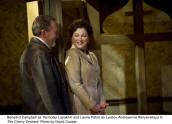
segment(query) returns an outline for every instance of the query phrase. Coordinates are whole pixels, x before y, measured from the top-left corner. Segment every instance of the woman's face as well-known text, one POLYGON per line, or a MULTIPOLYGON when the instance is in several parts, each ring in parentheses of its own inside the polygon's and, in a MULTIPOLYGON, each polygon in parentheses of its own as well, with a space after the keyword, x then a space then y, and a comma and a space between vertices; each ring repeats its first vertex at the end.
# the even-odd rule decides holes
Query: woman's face
POLYGON ((87 44, 89 40, 88 34, 85 28, 78 28, 73 34, 72 38, 72 42, 75 46, 76 47, 80 49, 85 50, 87 49, 87 44))

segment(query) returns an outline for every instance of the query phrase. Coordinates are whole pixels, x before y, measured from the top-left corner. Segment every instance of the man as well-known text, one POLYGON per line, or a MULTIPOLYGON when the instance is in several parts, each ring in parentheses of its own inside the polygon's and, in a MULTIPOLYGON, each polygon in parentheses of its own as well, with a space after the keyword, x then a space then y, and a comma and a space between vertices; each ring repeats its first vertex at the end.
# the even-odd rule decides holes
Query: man
POLYGON ((55 42, 58 37, 58 30, 57 25, 54 18, 46 15, 39 15, 34 21, 32 27, 32 31, 34 36, 31 40, 28 46, 23 53, 21 57, 20 64, 20 68, 21 74, 23 81, 22 89, 23 109, 23 114, 71 114, 71 106, 72 106, 70 101, 69 96, 67 89, 67 84, 65 81, 57 62, 54 58, 51 52, 52 47, 54 46, 55 42))

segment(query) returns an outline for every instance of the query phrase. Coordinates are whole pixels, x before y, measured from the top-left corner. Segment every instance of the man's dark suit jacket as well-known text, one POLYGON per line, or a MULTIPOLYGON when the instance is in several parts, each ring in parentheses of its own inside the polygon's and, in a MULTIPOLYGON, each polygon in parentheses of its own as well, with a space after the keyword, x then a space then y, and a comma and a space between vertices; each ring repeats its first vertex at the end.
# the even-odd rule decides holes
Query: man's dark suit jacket
POLYGON ((67 84, 64 85, 64 81, 60 71, 53 58, 51 54, 51 50, 43 43, 38 39, 36 38, 32 38, 27 48, 26 49, 23 53, 20 60, 20 68, 21 74, 23 81, 22 88, 23 110, 23 114, 72 114, 72 107, 67 88, 65 87, 67 84))

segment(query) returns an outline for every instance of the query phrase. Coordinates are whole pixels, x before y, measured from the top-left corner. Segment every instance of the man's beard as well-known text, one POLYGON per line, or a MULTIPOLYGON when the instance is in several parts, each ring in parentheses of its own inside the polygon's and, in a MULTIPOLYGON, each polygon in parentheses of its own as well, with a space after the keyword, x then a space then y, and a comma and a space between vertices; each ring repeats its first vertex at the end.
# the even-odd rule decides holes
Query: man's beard
POLYGON ((56 43, 55 40, 52 45, 51 46, 51 47, 55 47, 56 43))

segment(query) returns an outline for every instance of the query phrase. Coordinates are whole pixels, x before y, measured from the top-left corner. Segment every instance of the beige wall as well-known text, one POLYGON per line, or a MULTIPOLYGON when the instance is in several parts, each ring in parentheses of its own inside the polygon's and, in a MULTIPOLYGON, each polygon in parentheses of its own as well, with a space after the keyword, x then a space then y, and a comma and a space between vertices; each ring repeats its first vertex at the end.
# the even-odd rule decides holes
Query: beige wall
POLYGON ((26 3, 27 9, 27 16, 28 30, 28 40, 29 42, 32 36, 33 38, 32 28, 32 24, 35 18, 39 15, 38 2, 39 1, 36 1, 32 2, 28 2, 26 3))

